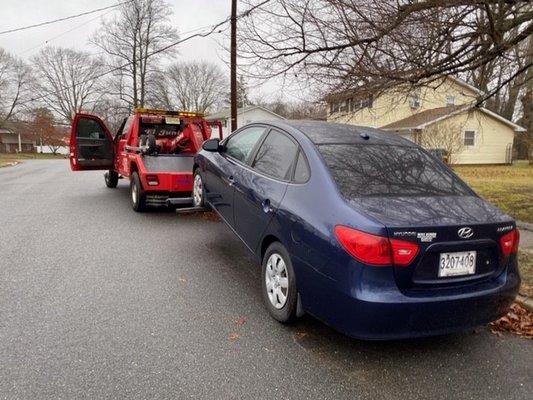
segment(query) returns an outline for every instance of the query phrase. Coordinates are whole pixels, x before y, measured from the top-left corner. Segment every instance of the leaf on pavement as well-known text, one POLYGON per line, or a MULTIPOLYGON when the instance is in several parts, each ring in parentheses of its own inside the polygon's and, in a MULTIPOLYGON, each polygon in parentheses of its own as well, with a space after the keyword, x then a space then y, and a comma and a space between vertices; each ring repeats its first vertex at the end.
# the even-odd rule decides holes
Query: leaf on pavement
POLYGON ((228 338, 230 341, 234 341, 240 338, 240 334, 236 332, 233 332, 229 334, 228 338))
POLYGON ((526 338, 533 339, 533 313, 515 303, 511 307, 509 313, 500 319, 489 324, 490 330, 494 333, 500 336, 502 332, 509 332, 526 338))

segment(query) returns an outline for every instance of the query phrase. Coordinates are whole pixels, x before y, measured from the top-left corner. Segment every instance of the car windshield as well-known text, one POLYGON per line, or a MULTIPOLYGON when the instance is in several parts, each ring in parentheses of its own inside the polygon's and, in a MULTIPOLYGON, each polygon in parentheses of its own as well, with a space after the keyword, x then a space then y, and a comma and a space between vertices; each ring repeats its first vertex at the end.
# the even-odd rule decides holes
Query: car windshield
POLYGON ((342 194, 348 199, 370 196, 419 196, 452 195, 468 195, 473 194, 464 183, 439 161, 417 147, 391 145, 369 144, 362 145, 352 144, 330 144, 317 146, 323 156, 342 194))

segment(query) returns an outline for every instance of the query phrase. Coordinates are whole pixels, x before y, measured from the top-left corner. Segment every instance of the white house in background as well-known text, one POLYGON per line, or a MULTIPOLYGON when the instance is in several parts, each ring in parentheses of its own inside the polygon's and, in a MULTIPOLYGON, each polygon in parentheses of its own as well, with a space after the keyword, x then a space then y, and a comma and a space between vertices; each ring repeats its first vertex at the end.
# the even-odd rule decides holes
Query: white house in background
MULTIPOLYGON (((261 106, 246 106, 237 110, 237 126, 240 127, 252 122, 263 121, 284 120, 285 118, 261 106)), ((230 109, 225 109, 218 112, 207 116, 206 119, 209 121, 218 120, 222 122, 223 132, 224 138, 231 133, 231 122, 230 109)), ((218 133, 213 129, 212 137, 218 137, 218 133)))

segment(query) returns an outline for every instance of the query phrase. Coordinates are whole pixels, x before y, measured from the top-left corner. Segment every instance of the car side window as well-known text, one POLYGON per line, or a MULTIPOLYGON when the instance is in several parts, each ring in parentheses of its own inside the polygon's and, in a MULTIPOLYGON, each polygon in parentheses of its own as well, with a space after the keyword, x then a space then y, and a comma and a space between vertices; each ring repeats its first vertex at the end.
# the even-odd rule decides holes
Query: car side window
POLYGON ((78 123, 77 136, 78 138, 93 139, 97 139, 102 140, 107 138, 106 134, 102 126, 96 121, 92 119, 86 118, 81 118, 78 123))
POLYGON ((286 180, 290 179, 292 168, 298 149, 297 144, 286 135, 276 130, 271 130, 261 145, 257 153, 252 167, 256 170, 276 178, 286 180))
POLYGON ((259 126, 255 126, 253 127, 247 128, 229 137, 225 144, 225 153, 229 156, 241 162, 246 163, 252 151, 262 136, 266 128, 259 126))
POLYGON ((310 176, 310 173, 308 165, 305 157, 302 150, 300 150, 298 156, 295 168, 294 175, 294 182, 297 183, 303 183, 307 182, 310 176))

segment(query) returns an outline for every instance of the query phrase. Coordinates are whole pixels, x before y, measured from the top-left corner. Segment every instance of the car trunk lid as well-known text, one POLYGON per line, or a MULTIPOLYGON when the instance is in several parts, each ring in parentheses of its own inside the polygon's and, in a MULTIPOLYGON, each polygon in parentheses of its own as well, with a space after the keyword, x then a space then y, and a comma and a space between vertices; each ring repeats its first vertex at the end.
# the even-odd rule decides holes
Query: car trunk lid
POLYGON ((386 198, 368 197, 353 199, 350 203, 357 209, 385 225, 390 238, 416 242, 419 246, 418 254, 411 264, 405 267, 394 267, 394 273, 397 284, 402 289, 413 289, 440 286, 461 285, 487 279, 499 275, 505 266, 499 247, 499 238, 504 234, 514 229, 515 225, 511 218, 477 196, 433 196, 431 197, 392 197, 386 198), (474 257, 473 273, 442 276, 441 265, 441 253, 446 263, 446 257, 474 257))

